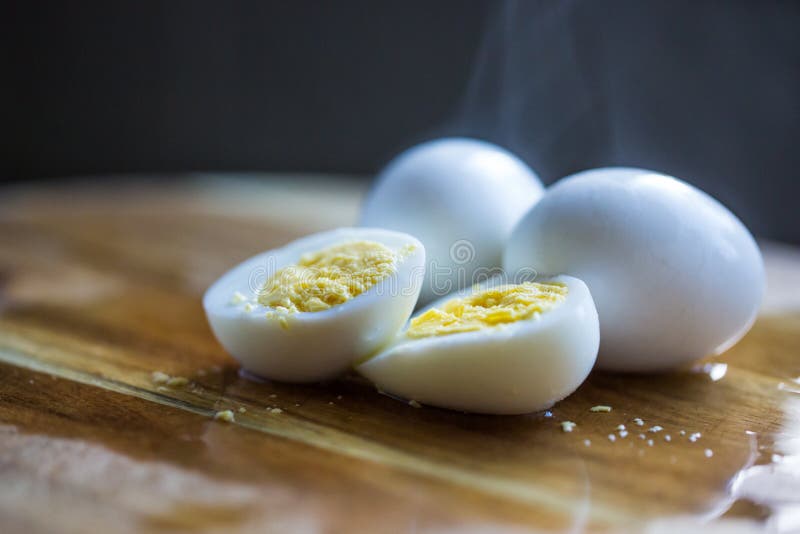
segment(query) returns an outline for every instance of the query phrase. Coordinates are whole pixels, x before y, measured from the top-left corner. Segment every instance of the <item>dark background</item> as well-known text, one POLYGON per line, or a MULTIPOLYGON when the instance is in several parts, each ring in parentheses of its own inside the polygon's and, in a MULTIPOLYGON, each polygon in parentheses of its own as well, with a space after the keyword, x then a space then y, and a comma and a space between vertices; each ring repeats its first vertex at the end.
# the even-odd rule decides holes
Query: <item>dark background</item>
POLYGON ((799 170, 800 160, 800 2, 552 1, 547 2, 407 1, 311 1, 13 2, 3 7, 4 82, 0 88, 4 109, 0 180, 12 181, 106 173, 148 172, 175 173, 195 170, 318 171, 372 175, 398 150, 429 137, 460 134, 486 138, 518 152, 549 183, 578 169, 613 164, 636 165, 671 173, 701 187, 731 207, 758 235, 800 243, 799 170))

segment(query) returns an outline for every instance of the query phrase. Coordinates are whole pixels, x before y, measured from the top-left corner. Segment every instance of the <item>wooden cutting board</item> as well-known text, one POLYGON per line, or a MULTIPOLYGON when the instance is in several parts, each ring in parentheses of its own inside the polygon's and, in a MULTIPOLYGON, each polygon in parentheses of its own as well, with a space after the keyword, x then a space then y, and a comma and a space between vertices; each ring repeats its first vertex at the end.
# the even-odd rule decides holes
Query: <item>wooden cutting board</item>
POLYGON ((744 340, 727 353, 673 373, 658 376, 593 373, 579 391, 547 412, 513 417, 476 416, 406 405, 380 394, 356 376, 318 387, 247 381, 212 337, 201 309, 201 293, 219 274, 245 258, 309 232, 354 223, 364 184, 355 180, 326 181, 309 176, 275 177, 194 176, 179 180, 133 179, 20 186, 0 188, 0 530, 4 532, 125 532, 129 531, 280 532, 393 532, 591 530, 661 531, 707 529, 747 531, 769 525, 799 525, 800 500, 800 252, 771 244, 765 248, 770 286, 764 313, 744 340), (186 385, 166 386, 152 381, 154 370, 189 379, 186 385), (213 420, 214 413, 229 409, 236 415, 232 424, 213 420), (574 432, 562 432, 559 421, 577 422, 574 432), (611 405, 611 413, 590 412, 594 405, 611 405))

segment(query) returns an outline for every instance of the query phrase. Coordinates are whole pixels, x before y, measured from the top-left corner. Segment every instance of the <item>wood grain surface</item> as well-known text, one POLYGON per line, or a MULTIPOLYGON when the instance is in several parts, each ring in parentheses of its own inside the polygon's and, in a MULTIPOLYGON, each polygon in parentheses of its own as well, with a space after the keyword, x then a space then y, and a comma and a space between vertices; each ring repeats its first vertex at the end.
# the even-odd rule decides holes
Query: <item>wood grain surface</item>
POLYGON ((247 257, 313 231, 353 223, 364 187, 360 181, 323 181, 313 177, 270 178, 201 176, 161 183, 156 179, 129 179, 101 187, 87 183, 8 187, 0 191, 0 532, 344 532, 717 531, 800 530, 800 252, 774 244, 765 246, 770 288, 764 311, 751 332, 728 353, 662 376, 593 373, 579 391, 547 412, 511 417, 478 416, 406 405, 380 394, 355 375, 324 385, 298 386, 247 379, 211 336, 199 302, 204 289, 222 272, 247 257), (189 379, 186 385, 170 387, 152 381, 154 370, 189 379), (231 409, 236 417, 232 424, 212 419, 215 412, 231 409), (577 422, 574 432, 562 432, 560 421, 577 422), (610 414, 589 411, 598 404, 612 406, 610 414))

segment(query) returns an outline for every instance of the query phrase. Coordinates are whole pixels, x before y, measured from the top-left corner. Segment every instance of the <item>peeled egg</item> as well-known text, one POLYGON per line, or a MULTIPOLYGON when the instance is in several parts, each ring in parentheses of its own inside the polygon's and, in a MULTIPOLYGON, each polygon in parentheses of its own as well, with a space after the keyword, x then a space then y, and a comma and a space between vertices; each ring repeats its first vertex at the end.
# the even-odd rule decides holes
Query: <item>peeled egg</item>
POLYGON ((471 412, 495 414, 519 414, 545 409, 570 394, 583 382, 595 363, 599 342, 598 316, 590 293, 583 281, 567 276, 559 276, 547 281, 476 287, 442 299, 417 314, 389 347, 357 367, 358 371, 385 392, 410 400, 439 407, 471 412))
POLYGON ((425 248, 417 239, 404 233, 370 228, 345 228, 312 235, 248 259, 225 274, 207 290, 202 303, 212 330, 224 348, 250 372, 271 379, 295 382, 319 381, 335 377, 388 343, 408 320, 416 304, 424 275, 425 248))
POLYGON ((490 143, 466 138, 446 138, 424 143, 412 148, 395 158, 379 175, 375 186, 365 203, 361 218, 361 225, 386 228, 409 233, 419 238, 425 246, 428 263, 426 278, 421 295, 421 303, 473 284, 475 273, 501 267, 504 246, 516 222, 542 195, 543 187, 537 175, 522 161, 506 150, 490 143))
POLYGON ((761 254, 751 234, 735 216, 715 199, 681 180, 646 170, 627 168, 604 168, 579 173, 557 182, 517 225, 505 250, 504 265, 508 272, 532 268, 542 275, 569 274, 585 281, 593 295, 600 318, 601 342, 598 367, 611 370, 632 371, 664 370, 694 359, 724 351, 745 334, 754 321, 764 292, 764 272, 761 254))

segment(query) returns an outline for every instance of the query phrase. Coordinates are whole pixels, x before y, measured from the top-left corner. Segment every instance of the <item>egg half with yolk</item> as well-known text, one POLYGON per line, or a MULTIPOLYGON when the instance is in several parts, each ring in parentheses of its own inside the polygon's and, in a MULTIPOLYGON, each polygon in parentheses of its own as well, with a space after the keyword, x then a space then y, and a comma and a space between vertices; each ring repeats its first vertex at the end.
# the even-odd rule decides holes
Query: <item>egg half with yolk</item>
POLYGON ((416 315, 388 348, 358 366, 357 370, 386 393, 434 406, 470 412, 498 414, 519 414, 545 409, 572 393, 584 380, 594 365, 599 347, 599 326, 597 313, 589 290, 581 280, 567 276, 560 276, 544 281, 476 287, 438 301, 416 315))
POLYGON ((425 252, 422 244, 409 234, 372 228, 344 228, 312 235, 248 259, 225 274, 206 291, 203 303, 210 327, 222 346, 251 373, 275 380, 295 382, 312 382, 333 378, 347 370, 355 362, 372 354, 387 344, 408 320, 417 301, 424 276, 425 252))

